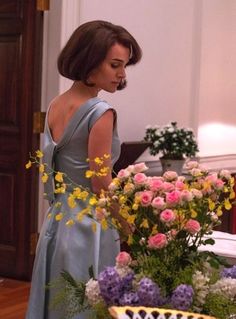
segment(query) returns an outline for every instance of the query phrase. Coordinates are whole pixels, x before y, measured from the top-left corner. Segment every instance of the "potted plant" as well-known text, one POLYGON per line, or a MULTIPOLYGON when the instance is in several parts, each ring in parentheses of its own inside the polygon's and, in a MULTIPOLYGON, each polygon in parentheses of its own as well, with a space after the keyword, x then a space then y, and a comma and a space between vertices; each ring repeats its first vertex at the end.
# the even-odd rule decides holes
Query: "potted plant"
POLYGON ((177 122, 172 122, 164 126, 147 126, 145 135, 144 140, 151 143, 149 147, 150 154, 154 156, 160 153, 161 154, 160 160, 162 165, 163 171, 169 170, 170 169, 175 170, 179 173, 181 173, 182 167, 187 157, 194 157, 199 150, 192 129, 184 128, 177 128, 177 122), (173 160, 175 165, 173 169, 173 167, 173 160))

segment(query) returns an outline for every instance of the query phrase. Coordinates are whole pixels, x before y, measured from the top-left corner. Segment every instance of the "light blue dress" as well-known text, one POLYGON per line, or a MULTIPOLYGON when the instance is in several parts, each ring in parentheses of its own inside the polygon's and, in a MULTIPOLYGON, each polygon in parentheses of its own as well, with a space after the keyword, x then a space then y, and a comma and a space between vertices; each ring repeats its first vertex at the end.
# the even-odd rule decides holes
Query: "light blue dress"
MULTIPOLYGON (((46 217, 41 231, 36 253, 32 281, 30 297, 26 319, 55 319, 66 318, 61 311, 49 310, 50 303, 52 296, 52 291, 45 290, 45 285, 59 277, 60 273, 63 269, 69 271, 76 279, 86 281, 89 279, 88 268, 92 265, 96 276, 105 266, 114 265, 116 256, 119 251, 120 244, 117 232, 113 229, 103 231, 98 223, 96 232, 93 232, 91 225, 92 220, 87 217, 81 222, 78 222, 72 227, 65 226, 66 220, 77 214, 82 209, 86 207, 86 203, 82 202, 76 207, 72 209, 68 207, 67 200, 68 194, 55 195, 53 177, 45 185, 49 201, 51 205, 48 212, 52 214, 51 218, 46 217), (55 214, 62 212, 66 214, 63 220, 59 222, 55 220, 55 214), (62 202, 61 208, 54 205, 58 202, 62 202)), ((60 141, 56 144, 52 139, 46 118, 44 156, 43 161, 55 170, 66 173, 72 180, 78 184, 91 188, 90 180, 85 177, 85 172, 90 167, 86 160, 88 157, 88 141, 89 133, 94 124, 107 110, 112 108, 106 102, 97 97, 89 100, 78 109, 70 121, 60 141)), ((114 127, 112 145, 112 164, 118 159, 120 151, 120 145, 115 120, 114 127)), ((81 314, 75 317, 80 319, 89 317, 85 314, 81 314)))

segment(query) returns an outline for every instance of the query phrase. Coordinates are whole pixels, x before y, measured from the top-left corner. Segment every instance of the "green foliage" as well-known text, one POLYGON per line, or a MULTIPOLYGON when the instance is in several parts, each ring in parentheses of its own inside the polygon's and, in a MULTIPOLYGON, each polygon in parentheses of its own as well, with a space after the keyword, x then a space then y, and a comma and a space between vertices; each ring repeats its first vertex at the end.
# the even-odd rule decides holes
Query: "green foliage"
POLYGON ((187 284, 191 284, 192 280, 192 276, 196 268, 192 265, 187 266, 183 268, 175 262, 170 263, 166 263, 160 258, 156 258, 155 256, 139 255, 137 259, 137 267, 139 275, 136 277, 141 279, 144 276, 151 278, 160 286, 163 292, 168 295, 172 291, 180 284, 184 283, 187 284))
POLYGON ((104 303, 100 302, 93 306, 93 310, 91 314, 90 319, 112 319, 111 315, 109 314, 108 309, 106 305, 104 303))
POLYGON ((217 317, 215 318, 222 319, 229 319, 231 314, 236 314, 236 303, 230 300, 226 297, 225 296, 211 293, 207 296, 204 306, 204 310, 203 308, 204 313, 210 313, 208 314, 217 317))
POLYGON ((164 127, 153 126, 155 127, 147 127, 145 136, 144 140, 151 143, 150 150, 150 155, 155 155, 162 152, 162 158, 171 159, 183 159, 185 155, 188 157, 195 156, 198 151, 198 146, 193 133, 191 129, 182 128, 178 128, 176 122, 172 122, 164 127))
POLYGON ((85 297, 85 284, 81 282, 77 282, 67 271, 62 271, 60 277, 55 281, 50 283, 46 288, 51 290, 51 292, 53 295, 52 302, 50 306, 52 309, 58 311, 60 314, 60 311, 66 311, 65 315, 67 319, 71 319, 77 314, 86 310, 90 308, 85 297))

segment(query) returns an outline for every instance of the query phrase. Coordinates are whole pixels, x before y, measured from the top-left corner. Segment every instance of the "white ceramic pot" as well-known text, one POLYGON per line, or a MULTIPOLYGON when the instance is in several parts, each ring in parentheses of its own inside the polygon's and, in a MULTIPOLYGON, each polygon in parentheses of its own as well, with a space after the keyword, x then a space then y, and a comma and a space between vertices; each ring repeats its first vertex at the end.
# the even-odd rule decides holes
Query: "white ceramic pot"
POLYGON ((131 307, 128 306, 124 307, 113 307, 109 308, 109 311, 113 318, 118 319, 217 319, 214 317, 208 316, 200 314, 181 311, 177 310, 165 309, 158 308, 138 307, 131 307))
POLYGON ((162 171, 163 173, 169 170, 169 171, 173 171, 177 172, 178 175, 180 175, 182 174, 183 166, 185 162, 185 160, 180 160, 166 159, 160 158, 160 160, 162 167, 162 171))

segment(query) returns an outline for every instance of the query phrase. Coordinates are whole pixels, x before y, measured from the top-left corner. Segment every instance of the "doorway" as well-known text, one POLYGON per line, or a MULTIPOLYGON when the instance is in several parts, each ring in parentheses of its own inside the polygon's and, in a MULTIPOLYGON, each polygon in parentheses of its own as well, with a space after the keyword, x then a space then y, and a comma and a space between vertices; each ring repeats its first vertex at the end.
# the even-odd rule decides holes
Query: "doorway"
POLYGON ((34 113, 40 110, 42 55, 43 12, 37 10, 37 1, 11 0, 1 0, 0 5, 0 62, 1 66, 0 79, 0 276, 19 279, 30 279, 37 238, 38 192, 38 173, 35 168, 29 172, 24 168, 29 156, 29 152, 39 148, 39 134, 34 133, 34 113))

